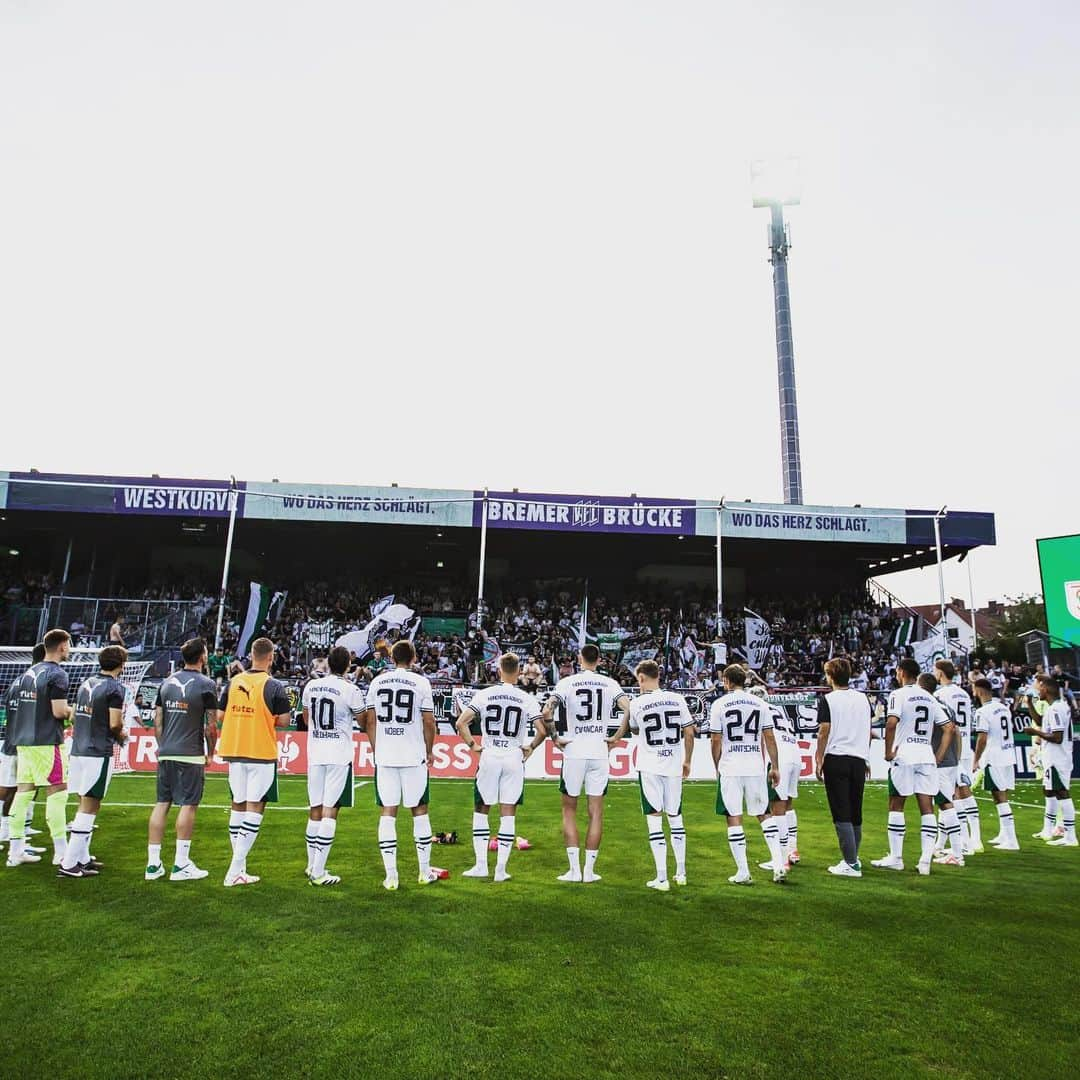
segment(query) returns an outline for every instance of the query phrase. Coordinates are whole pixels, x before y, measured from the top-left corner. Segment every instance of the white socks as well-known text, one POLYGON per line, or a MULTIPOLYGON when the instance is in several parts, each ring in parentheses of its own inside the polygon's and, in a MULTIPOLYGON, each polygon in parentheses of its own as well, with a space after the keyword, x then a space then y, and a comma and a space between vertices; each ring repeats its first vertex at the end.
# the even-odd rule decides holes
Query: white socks
POLYGON ((190 854, 191 840, 176 838, 175 847, 174 867, 177 869, 182 869, 188 865, 190 861, 190 854))
POLYGON ((315 863, 318 847, 320 821, 313 820, 309 818, 307 822, 305 836, 307 859, 307 870, 310 875, 315 863))
POLYGON ((937 822, 932 812, 920 816, 921 847, 919 861, 924 864, 929 864, 932 860, 934 850, 937 837, 937 822))
POLYGON ((686 877, 686 837, 682 814, 673 816, 669 816, 668 821, 671 837, 671 845, 675 860, 676 867, 675 872, 677 877, 686 877))
POLYGON ((981 846, 981 824, 977 801, 973 795, 962 801, 961 815, 968 831, 968 841, 972 848, 981 846))
POLYGON ((773 817, 773 821, 777 823, 782 860, 787 863, 790 847, 790 834, 787 813, 782 813, 773 817))
POLYGON ((327 861, 336 831, 336 819, 324 816, 319 823, 319 831, 316 840, 316 850, 312 868, 312 878, 317 879, 322 877, 326 872, 327 861))
POLYGON ((598 850, 586 849, 583 876, 583 880, 588 880, 595 876, 595 865, 598 854, 598 850))
POLYGON ((1048 794, 1045 798, 1045 805, 1043 831, 1047 835, 1052 833, 1055 827, 1059 803, 1057 797, 1048 794))
POLYGON ((161 844, 148 844, 148 856, 147 863, 148 867, 155 867, 161 865, 161 844))
POLYGON ((790 808, 786 813, 789 837, 789 851, 797 851, 798 847, 797 840, 798 827, 796 810, 790 808))
POLYGON ((784 867, 784 861, 779 840, 779 830, 775 817, 765 817, 761 822, 762 831, 769 851, 774 871, 782 871, 784 867))
POLYGON ((63 854, 62 865, 65 869, 70 869, 89 861, 89 844, 96 815, 80 812, 76 813, 71 826, 70 839, 63 854))
POLYGON ((263 817, 261 813, 247 812, 243 815, 243 821, 234 848, 233 857, 229 871, 230 876, 237 874, 246 874, 247 870, 246 865, 247 856, 257 839, 263 817))
POLYGON ((1017 843, 1014 817, 1009 802, 997 803, 997 811, 999 816, 1000 834, 1003 841, 1010 844, 1017 843))
POLYGON ((667 845, 663 828, 663 818, 659 815, 647 815, 646 820, 650 846, 654 859, 657 881, 667 881, 667 845))
POLYGON ((747 862, 747 858, 745 832, 741 826, 728 826, 728 837, 730 849, 736 864, 737 870, 740 875, 745 875, 749 873, 747 862))
POLYGON ((496 873, 504 873, 506 868, 516 835, 516 823, 514 815, 500 816, 499 830, 497 838, 498 846, 496 868, 496 873))
POLYGON ((580 875, 581 871, 580 860, 580 852, 578 847, 567 847, 566 849, 569 865, 569 870, 571 874, 580 875))
POLYGON ((429 874, 431 853, 432 837, 430 818, 428 814, 413 817, 413 832, 419 867, 419 875, 424 878, 429 874))
POLYGON ((243 824, 245 815, 245 811, 240 811, 232 810, 230 814, 229 826, 230 842, 232 848, 235 853, 237 843, 243 824))
POLYGON ((1059 801, 1063 816, 1063 826, 1065 834, 1065 839, 1070 842, 1076 839, 1075 822, 1075 812, 1073 800, 1070 798, 1059 801))
POLYGON ((903 859, 903 848, 906 829, 904 814, 900 811, 890 811, 888 815, 888 830, 889 852, 891 859, 903 859))
POLYGON ((383 860, 386 877, 397 877, 397 869, 396 818, 389 816, 380 816, 378 824, 378 837, 380 852, 383 860))
POLYGON ((962 832, 957 811, 955 807, 942 810, 940 816, 939 833, 943 830, 953 854, 958 859, 963 858, 963 849, 962 832))
POLYGON ((473 830, 474 866, 483 868, 486 873, 488 866, 488 848, 490 837, 490 826, 487 814, 474 811, 473 818, 473 830))

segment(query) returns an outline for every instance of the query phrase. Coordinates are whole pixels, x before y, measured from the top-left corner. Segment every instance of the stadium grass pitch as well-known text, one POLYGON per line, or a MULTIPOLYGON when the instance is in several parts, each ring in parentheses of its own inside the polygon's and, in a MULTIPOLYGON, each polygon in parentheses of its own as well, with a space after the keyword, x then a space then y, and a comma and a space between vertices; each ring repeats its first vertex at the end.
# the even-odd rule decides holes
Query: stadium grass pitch
MULTIPOLYGON (((757 824, 747 827, 755 886, 728 886, 733 868, 712 784, 686 785, 689 886, 661 895, 643 886, 653 873, 636 783, 611 784, 598 885, 567 885, 554 880, 565 868, 556 785, 529 782, 518 825, 535 847, 510 857, 512 881, 499 885, 458 876, 471 862, 471 785, 457 780, 432 782, 434 831, 458 830, 459 845, 433 848, 433 864, 453 871, 451 881, 418 887, 409 816, 399 819, 400 891, 383 891, 372 785, 358 787, 356 809, 343 810, 329 866, 345 879, 339 888, 314 889, 304 880, 304 782, 283 779, 281 809, 269 811, 248 865, 263 881, 228 891, 221 884, 228 859, 226 782, 209 777, 192 855, 212 876, 201 882, 142 881, 152 776, 115 777, 92 846, 107 868, 97 880, 58 880, 48 862, 2 871, 7 975, 2 994, 7 1066, 15 1075, 127 1078, 162 1076, 487 1076, 976 1077, 1071 1074, 1080 1046, 1068 1002, 1078 980, 1080 853, 1028 839, 1041 824, 1040 793, 1029 783, 1015 793, 1021 853, 986 852, 961 869, 936 866, 928 879, 913 873, 919 818, 909 805, 906 873, 873 871, 868 860, 886 853, 885 792, 880 784, 868 787, 863 880, 834 879, 824 871, 838 854, 821 786, 804 784, 798 802, 801 863, 781 887, 755 866, 768 855, 757 824)), ((992 805, 980 803, 985 837, 997 832, 992 805)), ((170 832, 162 856, 173 856, 170 832)))

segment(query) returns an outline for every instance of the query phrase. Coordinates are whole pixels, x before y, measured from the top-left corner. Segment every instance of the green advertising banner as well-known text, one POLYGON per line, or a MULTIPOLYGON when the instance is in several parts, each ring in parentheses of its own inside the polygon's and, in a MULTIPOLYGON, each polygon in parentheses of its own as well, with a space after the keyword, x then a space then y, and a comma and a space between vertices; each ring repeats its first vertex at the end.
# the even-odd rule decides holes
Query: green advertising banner
POLYGON ((1052 640, 1051 647, 1064 643, 1080 647, 1080 534, 1037 540, 1037 545, 1048 627, 1052 640))
POLYGON ((421 627, 423 632, 430 637, 441 638, 456 635, 464 637, 467 631, 467 620, 463 617, 448 617, 423 615, 421 627))

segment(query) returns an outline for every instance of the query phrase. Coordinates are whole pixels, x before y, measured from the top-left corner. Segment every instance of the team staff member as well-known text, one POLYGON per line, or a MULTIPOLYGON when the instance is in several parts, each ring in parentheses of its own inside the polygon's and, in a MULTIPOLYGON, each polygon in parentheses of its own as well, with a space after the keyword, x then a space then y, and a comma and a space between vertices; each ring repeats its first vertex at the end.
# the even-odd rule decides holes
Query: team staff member
POLYGON ((71 638, 65 629, 52 629, 44 635, 45 659, 27 670, 19 682, 19 704, 15 719, 15 730, 9 738, 17 753, 17 793, 12 805, 11 839, 7 863, 9 867, 40 861, 40 857, 25 851, 26 811, 39 787, 46 789, 46 818, 54 846, 54 864, 59 865, 66 851, 66 812, 68 763, 63 731, 72 719, 73 711, 67 700, 69 687, 68 673, 59 665, 69 658, 71 638))
POLYGON ((184 643, 180 651, 185 666, 161 684, 155 709, 155 733, 158 745, 157 800, 150 817, 148 833, 148 857, 145 880, 157 880, 167 873, 161 861, 161 848, 170 808, 178 805, 175 855, 169 881, 196 880, 208 877, 208 872, 197 867, 189 855, 196 813, 204 792, 205 767, 212 761, 217 737, 216 721, 218 700, 216 684, 202 672, 207 662, 207 648, 203 638, 194 638, 184 643))
POLYGON ((269 675, 274 656, 274 644, 266 637, 256 639, 251 645, 251 669, 235 674, 226 685, 220 699, 221 731, 218 754, 228 762, 232 805, 229 829, 233 844, 233 858, 224 881, 226 887, 255 884, 260 878, 247 872, 246 859, 258 836, 266 802, 277 802, 277 769, 278 749, 276 730, 289 728, 291 716, 290 702, 284 685, 269 675))
POLYGON ((70 788, 79 796, 78 810, 71 825, 70 838, 57 875, 62 878, 81 878, 97 876, 102 864, 91 858, 89 849, 95 820, 108 789, 113 770, 113 747, 127 741, 123 729, 124 686, 118 679, 128 658, 127 650, 120 646, 108 646, 99 653, 100 673, 85 680, 78 690, 73 723, 73 736, 69 769, 70 788))
MULTIPOLYGON (((10 822, 11 807, 17 791, 17 750, 10 740, 14 729, 14 720, 18 709, 19 699, 20 678, 16 677, 10 685, 6 702, 4 735, 0 751, 0 801, 2 805, 2 815, 0 819, 0 844, 9 842, 11 837, 10 822)), ((45 656, 44 643, 37 643, 32 649, 31 666, 41 663, 45 656)), ((38 830, 31 828, 34 806, 32 801, 26 811, 25 836, 37 835, 38 830)), ((40 854, 45 850, 24 845, 24 853, 40 854)))
POLYGON ((827 869, 836 876, 862 877, 862 870, 858 853, 861 840, 864 785, 869 772, 869 755, 872 713, 866 694, 849 688, 851 665, 845 657, 828 660, 823 669, 832 690, 820 699, 817 713, 818 729, 815 768, 817 779, 823 780, 842 855, 841 861, 827 869))

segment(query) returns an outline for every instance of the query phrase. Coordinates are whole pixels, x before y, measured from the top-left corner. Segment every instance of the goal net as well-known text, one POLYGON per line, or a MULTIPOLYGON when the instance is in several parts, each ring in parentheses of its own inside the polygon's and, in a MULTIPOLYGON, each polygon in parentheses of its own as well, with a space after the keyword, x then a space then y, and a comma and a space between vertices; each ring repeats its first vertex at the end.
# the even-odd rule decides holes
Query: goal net
MULTIPOLYGON (((32 651, 30 647, 7 646, 0 648, 0 709, 3 713, 3 723, 0 728, 6 729, 6 707, 10 686, 25 673, 32 663, 32 651)), ((69 675, 69 701, 73 704, 79 688, 85 680, 98 672, 98 649, 72 649, 69 660, 62 665, 69 675)), ((129 661, 125 665, 119 678, 125 689, 125 732, 137 719, 135 698, 144 677, 151 665, 150 661, 129 661)), ((114 772, 130 772, 129 750, 126 746, 114 748, 114 772)))

